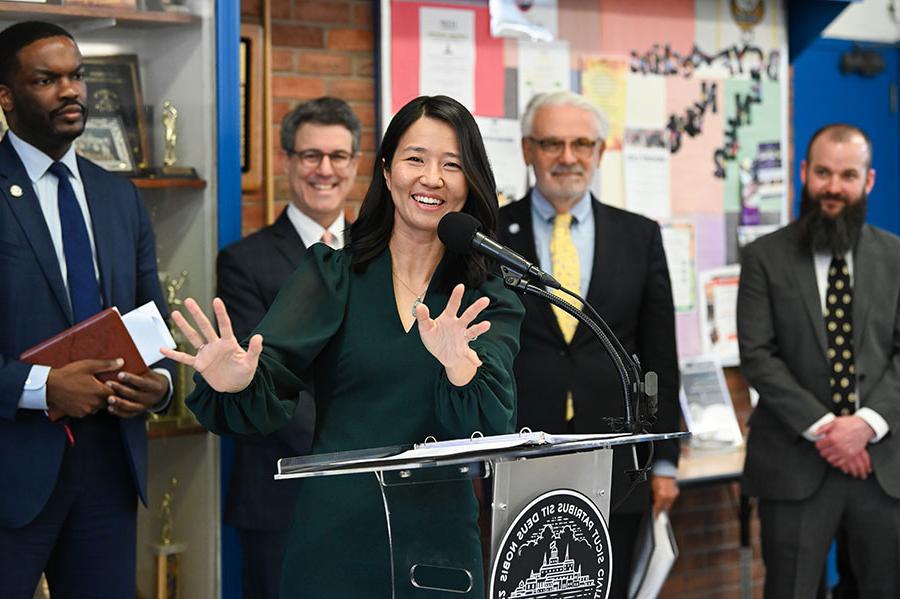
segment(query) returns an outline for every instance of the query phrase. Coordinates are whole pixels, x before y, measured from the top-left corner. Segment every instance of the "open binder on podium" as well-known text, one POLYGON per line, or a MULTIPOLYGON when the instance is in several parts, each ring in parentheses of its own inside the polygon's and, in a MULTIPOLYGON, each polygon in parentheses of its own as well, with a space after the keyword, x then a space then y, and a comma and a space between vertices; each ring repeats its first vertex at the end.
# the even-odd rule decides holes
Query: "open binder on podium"
POLYGON ((372 473, 378 481, 385 509, 386 533, 391 553, 393 597, 411 597, 432 589, 474 598, 483 572, 481 561, 459 555, 451 543, 427 534, 428 505, 411 506, 399 500, 411 485, 423 485, 440 494, 440 485, 479 478, 487 479, 492 489, 490 551, 484 595, 491 598, 535 598, 566 590, 565 597, 607 597, 613 568, 608 529, 612 447, 684 437, 689 433, 641 434, 556 435, 541 432, 524 433, 396 446, 280 459, 275 479, 286 479, 372 473))

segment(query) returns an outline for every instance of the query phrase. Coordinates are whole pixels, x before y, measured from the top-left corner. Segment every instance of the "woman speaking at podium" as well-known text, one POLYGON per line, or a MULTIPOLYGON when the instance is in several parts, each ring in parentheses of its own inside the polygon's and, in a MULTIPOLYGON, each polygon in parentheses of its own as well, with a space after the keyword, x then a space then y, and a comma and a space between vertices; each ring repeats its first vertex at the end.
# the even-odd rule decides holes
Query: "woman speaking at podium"
MULTIPOLYGON (((169 350, 165 355, 197 369, 197 388, 186 401, 201 423, 213 432, 223 434, 269 433, 289 420, 301 389, 315 393, 317 416, 313 453, 321 453, 421 442, 430 434, 441 440, 468 437, 477 430, 488 436, 512 432, 515 421, 515 387, 512 370, 524 308, 480 256, 448 254, 436 235, 438 221, 450 211, 463 211, 477 218, 485 234, 494 235, 498 210, 494 179, 476 123, 464 106, 446 96, 418 97, 403 107, 390 122, 378 153, 374 173, 347 249, 335 251, 322 244, 313 244, 244 348, 233 335, 225 305, 218 298, 212 303, 219 334, 193 299, 184 301, 197 329, 176 312, 172 318, 196 350, 196 356, 169 350)), ((384 506, 376 478, 370 474, 303 479, 282 574, 281 597, 345 597, 383 599, 391 596, 391 566, 384 506)), ((423 537, 436 538, 474 562, 474 587, 465 597, 483 597, 476 498, 468 481, 411 486, 392 492, 391 512, 414 511, 423 537)), ((407 580, 397 586, 396 597, 410 596, 414 590, 407 580)))

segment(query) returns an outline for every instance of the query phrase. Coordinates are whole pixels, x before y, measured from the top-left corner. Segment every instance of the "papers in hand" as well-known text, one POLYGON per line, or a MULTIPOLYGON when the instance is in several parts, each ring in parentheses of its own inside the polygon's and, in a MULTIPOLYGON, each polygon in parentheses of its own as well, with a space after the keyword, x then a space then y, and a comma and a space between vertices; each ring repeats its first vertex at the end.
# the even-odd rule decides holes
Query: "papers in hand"
POLYGON ((175 350, 176 344, 168 328, 155 303, 151 301, 121 316, 123 322, 145 364, 151 365, 163 359, 163 355, 158 350, 163 347, 175 350))
POLYGON ((650 514, 646 515, 642 524, 637 543, 637 553, 633 565, 628 595, 629 599, 653 599, 657 597, 678 555, 678 550, 667 512, 662 511, 654 520, 650 514))

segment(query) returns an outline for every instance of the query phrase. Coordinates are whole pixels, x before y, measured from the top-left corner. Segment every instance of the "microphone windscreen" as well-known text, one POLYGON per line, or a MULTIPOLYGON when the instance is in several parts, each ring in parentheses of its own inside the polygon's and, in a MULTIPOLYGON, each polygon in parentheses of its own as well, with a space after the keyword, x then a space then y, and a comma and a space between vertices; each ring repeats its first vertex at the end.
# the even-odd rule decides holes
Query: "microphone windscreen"
POLYGON ((460 212, 450 212, 443 217, 438 224, 437 233, 440 240, 450 251, 460 254, 470 254, 472 247, 472 242, 476 234, 481 228, 481 223, 474 217, 469 214, 460 212))

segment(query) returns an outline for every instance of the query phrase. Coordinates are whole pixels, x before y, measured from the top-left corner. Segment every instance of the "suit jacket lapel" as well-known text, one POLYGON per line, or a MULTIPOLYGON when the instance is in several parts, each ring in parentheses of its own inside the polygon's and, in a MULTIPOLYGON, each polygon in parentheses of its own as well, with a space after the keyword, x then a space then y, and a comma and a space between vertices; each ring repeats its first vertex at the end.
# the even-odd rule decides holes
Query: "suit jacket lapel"
MULTIPOLYGON (((595 230, 594 251, 591 275, 586 300, 603 315, 602 301, 604 287, 609 285, 610 281, 616 280, 616 265, 618 261, 614 258, 616 254, 615 233, 612 228, 612 224, 605 214, 606 208, 592 194, 591 198, 595 230)), ((579 323, 573 342, 585 336, 592 337, 593 335, 586 326, 579 323)))
POLYGON ((63 281, 56 254, 45 219, 31 181, 22 163, 7 136, 0 145, 0 175, 3 179, 0 194, 8 205, 11 212, 18 221, 56 298, 71 325, 73 318, 67 292, 63 281), (18 186, 23 193, 19 198, 11 195, 12 186, 18 186))
POLYGON ((292 268, 297 268, 306 248, 303 242, 289 218, 285 209, 273 224, 272 228, 277 248, 284 256, 292 268))
POLYGON ((821 353, 826 355, 827 343, 821 301, 815 273, 814 260, 811 252, 800 243, 797 230, 796 232, 792 258, 792 268, 794 272, 794 279, 801 294, 802 300, 809 316, 821 353))
POLYGON ((79 157, 78 161, 80 173, 91 217, 94 241, 97 257, 104 308, 114 305, 114 301, 112 297, 112 280, 115 275, 113 271, 114 257, 113 237, 111 233, 116 226, 114 212, 106 207, 107 202, 116 200, 110 196, 111 193, 101 181, 89 175, 90 168, 85 168, 85 161, 79 157))
MULTIPOLYGON (((531 197, 530 193, 514 204, 515 212, 515 222, 509 226, 518 225, 519 229, 515 233, 511 230, 506 233, 506 238, 510 240, 508 246, 531 262, 542 267, 539 263, 536 250, 531 207, 531 197)), ((554 331, 560 343, 566 345, 556 317, 549 302, 540 300, 542 307, 540 311, 549 329, 554 331)))
POLYGON ((856 248, 854 252, 853 264, 853 346, 857 353, 862 346, 862 341, 866 328, 866 322, 871 304, 871 299, 877 292, 877 266, 880 262, 874 237, 868 225, 864 225, 856 248))

